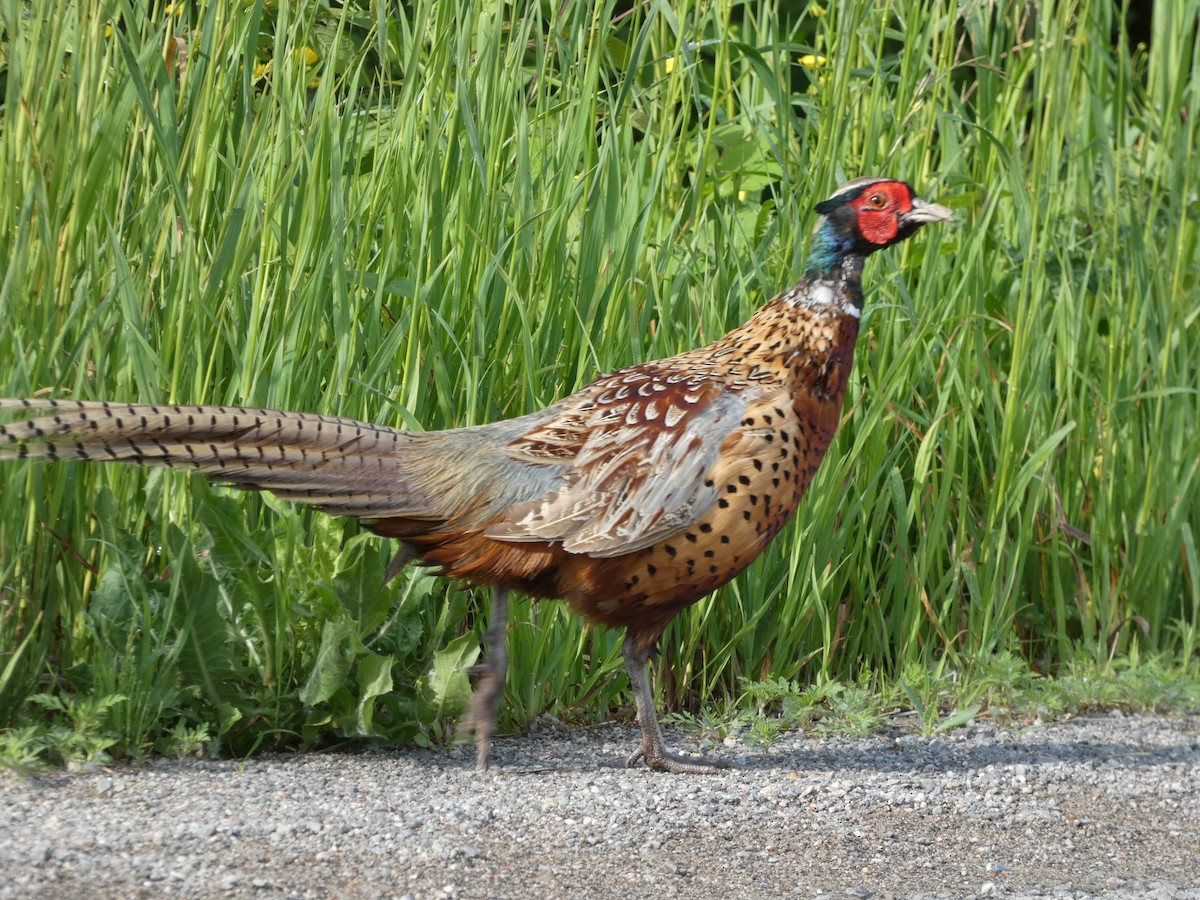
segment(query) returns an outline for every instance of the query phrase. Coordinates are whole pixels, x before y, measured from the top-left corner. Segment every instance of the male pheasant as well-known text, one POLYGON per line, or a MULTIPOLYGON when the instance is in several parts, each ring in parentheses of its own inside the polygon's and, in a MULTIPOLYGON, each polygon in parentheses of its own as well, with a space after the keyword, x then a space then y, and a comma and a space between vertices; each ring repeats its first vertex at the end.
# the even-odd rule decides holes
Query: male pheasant
POLYGON ((923 223, 951 220, 950 209, 920 200, 905 182, 868 177, 848 182, 815 208, 820 213, 803 278, 741 326, 707 347, 616 371, 540 412, 483 426, 429 433, 413 433, 341 418, 270 410, 206 406, 174 407, 46 400, 0 400, 0 410, 47 410, 41 417, 0 425, 0 457, 101 460, 199 469, 220 483, 262 491, 367 521, 367 527, 402 544, 388 578, 412 558, 471 585, 492 585, 493 599, 483 674, 462 727, 475 731, 478 767, 485 770, 507 666, 505 643, 508 592, 566 600, 587 620, 625 629, 624 654, 643 736, 628 765, 643 759, 651 769, 682 773, 712 773, 720 762, 674 755, 664 747, 647 672, 648 656, 672 617, 745 570, 790 519, 825 454, 840 417, 862 311, 861 271, 867 255, 911 236, 923 223))

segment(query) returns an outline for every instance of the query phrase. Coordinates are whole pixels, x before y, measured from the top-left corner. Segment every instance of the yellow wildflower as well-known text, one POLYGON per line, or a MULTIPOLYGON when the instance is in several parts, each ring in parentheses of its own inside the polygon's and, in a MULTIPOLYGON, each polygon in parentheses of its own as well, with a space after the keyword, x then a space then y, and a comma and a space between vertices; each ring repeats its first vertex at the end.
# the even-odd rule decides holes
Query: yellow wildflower
MULTIPOLYGON (((320 56, 314 49, 308 46, 304 46, 293 51, 293 56, 304 64, 306 69, 311 70, 319 60, 320 56)), ((314 74, 307 83, 307 87, 311 89, 316 89, 320 83, 320 76, 314 74)))

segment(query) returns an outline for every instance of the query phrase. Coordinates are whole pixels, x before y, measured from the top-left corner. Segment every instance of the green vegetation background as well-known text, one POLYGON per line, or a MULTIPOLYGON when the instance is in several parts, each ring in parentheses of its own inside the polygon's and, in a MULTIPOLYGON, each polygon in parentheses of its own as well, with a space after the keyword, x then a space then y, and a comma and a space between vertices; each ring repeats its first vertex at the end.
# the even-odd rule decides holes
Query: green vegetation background
MULTIPOLYGON (((869 262, 867 313, 842 431, 795 522, 748 573, 678 619, 665 637, 659 689, 671 708, 767 707, 801 696, 854 711, 892 684, 899 703, 937 716, 950 680, 976 685, 968 713, 996 704, 995 685, 1031 684, 1038 673, 1093 672, 1089 696, 1122 671, 1193 673, 1200 636, 1198 418, 1200 2, 1156 3, 1145 43, 1135 43, 1111 0, 1000 4, 943 0, 796 2, 499 3, 492 0, 318 3, 0 0, 0 394, 230 404, 319 411, 421 429, 475 424, 541 407, 605 371, 711 341, 793 281, 802 264, 814 204, 850 176, 890 174, 957 210, 959 227, 935 229, 869 262)), ((350 736, 440 741, 463 703, 488 603, 416 571, 380 589, 390 549, 352 524, 173 474, 98 466, 3 463, 0 499, 0 729, 31 758, 293 747, 350 736)), ((583 626, 558 604, 516 605, 504 727, 520 729, 543 710, 576 722, 628 707, 617 634, 583 626)), ((1171 691, 1157 675, 1151 702, 1171 691)))

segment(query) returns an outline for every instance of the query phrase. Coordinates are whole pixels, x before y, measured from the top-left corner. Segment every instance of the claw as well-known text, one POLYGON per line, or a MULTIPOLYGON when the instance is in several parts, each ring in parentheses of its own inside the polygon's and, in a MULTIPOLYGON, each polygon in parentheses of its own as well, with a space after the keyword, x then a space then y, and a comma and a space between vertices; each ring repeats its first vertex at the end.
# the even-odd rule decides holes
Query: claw
POLYGON ((644 759, 648 768, 655 771, 660 771, 676 774, 719 774, 731 768, 730 764, 726 761, 699 756, 689 757, 674 753, 661 748, 647 747, 644 738, 642 743, 626 762, 626 768, 633 768, 639 760, 644 759))
POLYGON ((624 649, 627 671, 634 690, 642 736, 641 744, 626 761, 626 767, 631 768, 644 759, 649 769, 677 774, 717 774, 728 767, 727 762, 701 757, 686 757, 672 753, 665 748, 653 704, 653 698, 647 672, 647 660, 650 648, 644 643, 640 644, 631 633, 625 638, 624 649))

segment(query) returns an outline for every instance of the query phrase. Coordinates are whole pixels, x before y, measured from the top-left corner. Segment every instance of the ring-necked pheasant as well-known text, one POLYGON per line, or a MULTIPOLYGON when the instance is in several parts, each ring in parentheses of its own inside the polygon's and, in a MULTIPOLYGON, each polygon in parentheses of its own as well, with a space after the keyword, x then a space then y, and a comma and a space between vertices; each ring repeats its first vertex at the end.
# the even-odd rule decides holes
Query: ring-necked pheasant
POLYGON ((483 675, 462 726, 476 735, 478 766, 485 769, 507 667, 505 643, 508 591, 568 600, 579 614, 594 622, 627 629, 623 650, 642 729, 641 744, 628 761, 671 772, 708 773, 720 763, 677 756, 664 748, 647 673, 648 656, 672 617, 745 570, 790 519, 825 454, 840 417, 862 311, 861 271, 867 255, 911 236, 922 224, 952 219, 948 208, 920 200, 905 182, 867 177, 848 182, 815 208, 820 214, 802 280, 759 310, 748 322, 707 347, 613 372, 540 412, 479 427, 414 434, 347 419, 270 410, 204 406, 180 407, 44 400, 0 400, 0 409, 46 410, 40 417, 0 426, 0 457, 99 460, 200 469, 218 482, 316 505, 328 513, 367 519, 367 528, 402 543, 388 578, 412 558, 470 584, 493 586, 493 599, 483 675))

